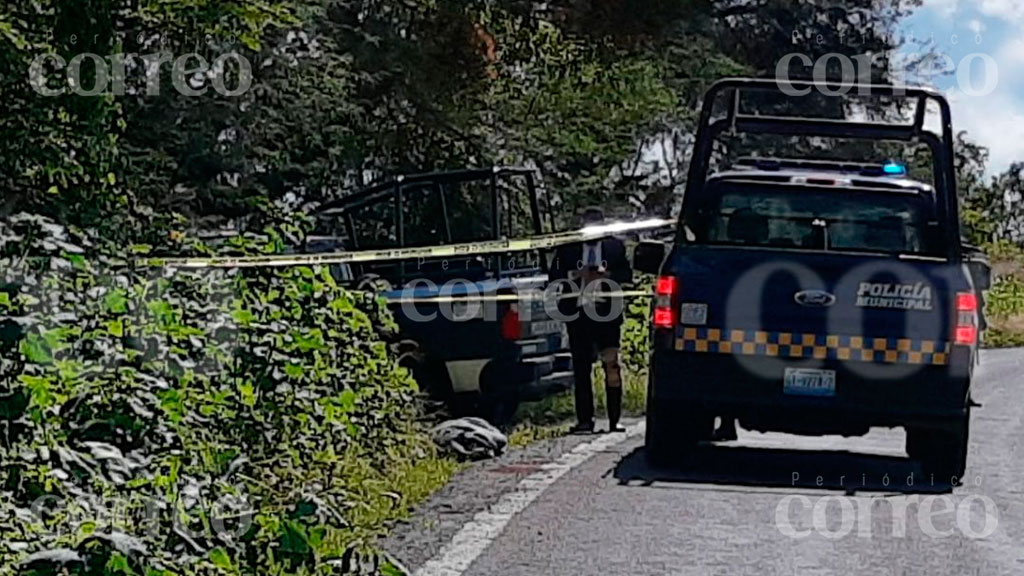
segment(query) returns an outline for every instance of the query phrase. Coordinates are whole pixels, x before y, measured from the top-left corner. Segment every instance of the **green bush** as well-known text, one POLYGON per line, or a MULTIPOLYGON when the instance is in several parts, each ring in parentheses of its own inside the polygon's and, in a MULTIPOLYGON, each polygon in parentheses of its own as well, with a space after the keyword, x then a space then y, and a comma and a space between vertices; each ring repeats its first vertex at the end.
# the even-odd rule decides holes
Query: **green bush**
POLYGON ((1016 277, 1009 277, 995 282, 991 289, 986 296, 986 313, 996 318, 1005 318, 1024 315, 1024 280, 1016 277))
POLYGON ((988 244, 985 248, 993 264, 994 284, 985 296, 985 311, 988 322, 988 328, 984 335, 985 347, 996 348, 1024 346, 1024 268, 1024 252, 1019 245, 1003 240, 998 242, 988 244))
POLYGON ((1024 249, 1019 245, 1006 239, 988 243, 984 247, 984 248, 989 257, 993 262, 1004 261, 1020 262, 1024 260, 1024 249))
POLYGON ((985 309, 988 320, 989 327, 984 336, 984 342, 987 347, 993 348, 1016 347, 1024 346, 1024 280, 1016 276, 1008 276, 996 281, 991 290, 986 294, 985 309))
MULTIPOLYGON (((385 565, 373 552, 373 542, 397 516, 446 480, 455 464, 440 458, 415 422, 415 384, 406 370, 396 365, 385 340, 396 327, 379 300, 340 288, 326 270, 302 267, 221 272, 136 268, 96 255, 87 237, 38 217, 18 216, 0 224, 0 404, 0 574, 138 574, 342 574, 381 571, 385 565)), ((233 251, 268 251, 279 244, 271 237, 233 242, 233 251)))
POLYGON ((987 331, 984 338, 984 344, 986 348, 1013 348, 1024 347, 1024 332, 1004 329, 996 327, 987 331))
MULTIPOLYGON (((623 328, 622 353, 624 368, 624 407, 626 411, 636 414, 642 414, 646 409, 647 387, 650 359, 650 329, 652 322, 651 297, 640 297, 627 300, 626 316, 623 328)), ((647 276, 638 277, 635 289, 651 295, 654 291, 654 278, 647 276)))

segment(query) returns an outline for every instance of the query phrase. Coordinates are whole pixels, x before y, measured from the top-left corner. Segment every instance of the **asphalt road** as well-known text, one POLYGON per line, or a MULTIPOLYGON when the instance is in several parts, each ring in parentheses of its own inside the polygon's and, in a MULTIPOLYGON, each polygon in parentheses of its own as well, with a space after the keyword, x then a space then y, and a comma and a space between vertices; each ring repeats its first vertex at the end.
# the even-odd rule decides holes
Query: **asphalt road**
MULTIPOLYGON (((739 441, 704 447, 696 465, 686 470, 652 469, 644 462, 642 437, 636 436, 602 451, 558 477, 487 539, 487 546, 465 567, 453 573, 476 576, 603 575, 872 575, 1024 575, 1024 455, 1019 451, 1024 437, 1024 350, 986 351, 976 382, 975 399, 984 406, 974 411, 968 472, 964 484, 955 488, 924 478, 919 464, 905 458, 903 430, 874 430, 864 438, 815 438, 741 431, 739 441)), ((515 456, 528 465, 499 463, 470 472, 425 508, 419 522, 410 523, 391 549, 414 569, 440 552, 437 544, 424 544, 425 540, 450 538, 456 526, 471 517, 469 509, 512 489, 516 476, 545 461, 544 453, 515 456), (475 491, 478 497, 462 506, 450 503, 475 491), (439 518, 448 518, 449 530, 437 529, 439 518)), ((563 440, 546 455, 573 448, 563 440)))

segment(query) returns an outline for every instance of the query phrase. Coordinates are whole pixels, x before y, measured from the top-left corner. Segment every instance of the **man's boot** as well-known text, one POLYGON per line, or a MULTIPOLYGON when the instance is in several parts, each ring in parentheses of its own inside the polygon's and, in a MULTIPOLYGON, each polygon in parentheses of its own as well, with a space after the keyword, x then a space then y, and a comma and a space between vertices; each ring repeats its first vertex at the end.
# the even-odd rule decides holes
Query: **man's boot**
POLYGON ((619 421, 621 417, 622 409, 622 390, 621 386, 610 387, 606 385, 607 410, 609 421, 609 432, 621 432, 625 429, 619 426, 619 421))

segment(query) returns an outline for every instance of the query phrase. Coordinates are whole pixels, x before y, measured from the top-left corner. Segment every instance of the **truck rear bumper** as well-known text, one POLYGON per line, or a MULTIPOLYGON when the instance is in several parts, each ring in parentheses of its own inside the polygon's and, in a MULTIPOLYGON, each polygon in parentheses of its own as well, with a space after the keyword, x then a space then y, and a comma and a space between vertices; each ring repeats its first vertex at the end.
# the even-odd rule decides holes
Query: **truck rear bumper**
POLYGON ((749 428, 757 430, 783 430, 808 433, 829 432, 857 434, 872 426, 933 426, 965 413, 970 379, 969 370, 951 368, 960 364, 956 357, 950 366, 881 365, 849 361, 807 361, 790 363, 776 358, 742 357, 665 350, 653 353, 649 387, 649 401, 653 406, 698 405, 716 415, 737 417, 749 428), (784 390, 784 374, 787 367, 814 368, 836 371, 834 396, 818 397, 787 394, 784 390))
POLYGON ((556 393, 571 389, 573 385, 573 376, 571 360, 568 352, 550 353, 521 358, 494 358, 452 361, 447 362, 448 373, 456 393, 474 393, 479 392, 517 398, 526 401, 539 400, 556 393))
POLYGON ((519 399, 525 401, 537 401, 557 393, 571 389, 573 384, 573 376, 571 360, 567 351, 558 353, 522 358, 519 362, 510 365, 496 364, 485 385, 495 385, 517 389, 519 399))

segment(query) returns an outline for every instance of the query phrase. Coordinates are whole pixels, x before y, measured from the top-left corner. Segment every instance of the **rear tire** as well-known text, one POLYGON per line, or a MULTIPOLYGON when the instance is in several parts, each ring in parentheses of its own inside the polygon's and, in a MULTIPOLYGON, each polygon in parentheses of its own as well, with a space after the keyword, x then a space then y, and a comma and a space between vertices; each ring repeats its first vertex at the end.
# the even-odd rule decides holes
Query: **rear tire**
POLYGON ((657 466, 676 464, 695 451, 699 442, 710 437, 714 422, 714 416, 688 403, 676 402, 672 403, 660 402, 656 403, 648 401, 645 437, 645 452, 648 463, 657 466))
POLYGON ((910 458, 920 460, 925 473, 933 476, 941 483, 957 484, 965 473, 969 441, 970 409, 968 408, 964 416, 948 421, 938 428, 907 428, 906 450, 910 458))

